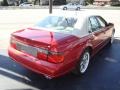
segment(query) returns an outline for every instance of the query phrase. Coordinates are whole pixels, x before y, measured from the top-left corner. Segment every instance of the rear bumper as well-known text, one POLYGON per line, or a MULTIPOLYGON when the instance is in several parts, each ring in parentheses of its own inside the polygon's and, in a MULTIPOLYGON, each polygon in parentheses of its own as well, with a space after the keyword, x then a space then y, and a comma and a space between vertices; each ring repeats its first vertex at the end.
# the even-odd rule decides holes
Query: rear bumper
POLYGON ((60 69, 62 68, 62 65, 60 64, 56 64, 41 60, 39 60, 36 58, 27 54, 21 52, 11 47, 8 48, 8 53, 11 58, 15 61, 19 63, 25 67, 33 71, 43 75, 46 77, 51 79, 52 78, 58 77, 59 76, 63 74, 60 69))

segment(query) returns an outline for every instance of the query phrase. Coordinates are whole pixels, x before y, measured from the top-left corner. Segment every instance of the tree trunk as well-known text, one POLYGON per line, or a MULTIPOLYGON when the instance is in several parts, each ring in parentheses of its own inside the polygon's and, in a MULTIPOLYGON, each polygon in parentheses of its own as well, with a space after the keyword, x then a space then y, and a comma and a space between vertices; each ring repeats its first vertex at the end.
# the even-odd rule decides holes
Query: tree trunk
POLYGON ((34 2, 34 6, 35 5, 38 3, 40 7, 40 4, 41 0, 35 0, 34 2))
POLYGON ((35 0, 34 2, 34 6, 36 4, 37 0, 35 0))
POLYGON ((3 0, 3 6, 9 6, 8 3, 8 1, 7 0, 3 0))
POLYGON ((39 7, 40 5, 40 0, 39 1, 39 7))

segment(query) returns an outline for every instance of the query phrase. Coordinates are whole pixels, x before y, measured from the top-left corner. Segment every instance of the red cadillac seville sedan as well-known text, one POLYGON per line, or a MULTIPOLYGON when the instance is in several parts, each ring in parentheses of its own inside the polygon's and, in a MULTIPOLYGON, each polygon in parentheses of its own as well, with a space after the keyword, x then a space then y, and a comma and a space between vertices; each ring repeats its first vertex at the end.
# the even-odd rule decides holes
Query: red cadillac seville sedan
POLYGON ((114 32, 115 34, 114 24, 110 23, 108 23, 100 16, 99 15, 79 13, 80 14, 72 15, 49 15, 41 20, 40 22, 33 27, 28 28, 20 30, 17 31, 11 34, 11 38, 10 45, 8 51, 10 57, 15 61, 21 64, 25 67, 33 71, 43 75, 48 78, 54 78, 65 74, 73 70, 74 70, 80 75, 85 73, 88 67, 90 60, 91 57, 93 56, 101 49, 107 44, 112 44, 112 43, 114 39, 114 32))

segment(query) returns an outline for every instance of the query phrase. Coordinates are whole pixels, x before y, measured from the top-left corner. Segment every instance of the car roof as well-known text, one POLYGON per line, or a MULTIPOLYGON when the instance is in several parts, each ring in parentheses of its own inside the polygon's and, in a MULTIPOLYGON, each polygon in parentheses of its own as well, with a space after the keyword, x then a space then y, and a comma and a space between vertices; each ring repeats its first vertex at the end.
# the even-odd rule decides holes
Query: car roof
POLYGON ((53 16, 57 16, 70 17, 78 19, 77 20, 77 24, 76 22, 75 28, 79 29, 74 31, 76 32, 73 32, 72 33, 72 34, 78 37, 82 37, 88 34, 88 18, 92 16, 100 16, 94 13, 95 12, 83 11, 62 11, 64 12, 60 11, 62 12, 60 13, 55 14, 57 13, 54 14, 50 14, 53 16), (77 32, 75 31, 79 31, 77 32))

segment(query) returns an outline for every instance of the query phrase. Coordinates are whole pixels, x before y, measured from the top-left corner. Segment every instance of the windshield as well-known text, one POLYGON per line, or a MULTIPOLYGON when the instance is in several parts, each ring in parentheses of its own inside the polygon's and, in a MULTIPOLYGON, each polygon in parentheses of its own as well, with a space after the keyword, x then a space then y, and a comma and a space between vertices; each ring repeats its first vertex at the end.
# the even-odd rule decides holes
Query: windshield
POLYGON ((36 26, 40 27, 45 28, 53 29, 59 31, 59 30, 62 31, 69 31, 74 30, 74 25, 76 24, 77 20, 78 19, 71 17, 69 17, 65 18, 67 17, 57 16, 49 16, 45 18, 39 22, 36 26))

